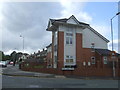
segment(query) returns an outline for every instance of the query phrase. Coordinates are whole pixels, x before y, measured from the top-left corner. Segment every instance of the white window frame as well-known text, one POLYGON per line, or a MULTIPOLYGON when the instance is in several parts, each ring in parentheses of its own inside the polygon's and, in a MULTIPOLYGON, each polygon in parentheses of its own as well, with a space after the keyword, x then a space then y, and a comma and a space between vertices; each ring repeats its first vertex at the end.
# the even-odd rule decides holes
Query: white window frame
POLYGON ((91 59, 91 64, 96 64, 96 60, 94 56, 92 56, 91 59), (94 58, 94 59, 93 60, 93 58, 94 58))
POLYGON ((72 45, 73 43, 73 33, 71 32, 66 32, 66 45, 72 45))
POLYGON ((103 56, 103 63, 106 64, 107 64, 108 59, 107 56, 103 56))
POLYGON ((65 63, 75 63, 74 62, 73 56, 67 55, 66 56, 65 63), (72 58, 73 62, 70 61, 72 58), (70 60, 67 62, 66 61, 66 60, 70 60))
POLYGON ((95 43, 91 43, 91 52, 95 52, 95 43))

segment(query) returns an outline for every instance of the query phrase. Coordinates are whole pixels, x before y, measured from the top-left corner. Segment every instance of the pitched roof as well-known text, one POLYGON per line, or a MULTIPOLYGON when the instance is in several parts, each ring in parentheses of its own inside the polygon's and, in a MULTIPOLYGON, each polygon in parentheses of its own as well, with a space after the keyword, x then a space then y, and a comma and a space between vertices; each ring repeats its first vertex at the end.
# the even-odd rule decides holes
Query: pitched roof
MULTIPOLYGON (((99 53, 101 55, 106 55, 104 56, 110 55, 111 50, 105 49, 95 49, 95 51, 99 53)), ((116 55, 119 55, 117 52, 116 55)))
POLYGON ((88 24, 83 22, 79 22, 75 17, 73 14, 71 17, 67 19, 68 18, 58 19, 50 19, 52 24, 57 21, 60 22, 67 23, 67 22, 72 16, 79 24, 86 25, 90 25, 88 24))
POLYGON ((110 55, 110 50, 106 49, 95 49, 95 51, 99 53, 101 55, 110 55))
MULTIPOLYGON (((88 28, 97 35, 101 38, 108 43, 110 41, 107 39, 95 30, 88 24, 83 22, 78 21, 75 17, 73 14, 72 16, 67 19, 68 18, 58 19, 50 19, 52 25, 55 26, 53 24, 57 22, 63 23, 67 23, 67 22, 71 17, 77 22, 78 22, 78 25, 82 25, 83 27, 87 27, 88 28)), ((47 28, 46 30, 48 30, 47 28)))
POLYGON ((52 25, 55 21, 64 22, 66 23, 68 19, 64 18, 65 19, 50 19, 52 23, 52 25))
POLYGON ((49 45, 45 47, 48 48, 53 45, 51 44, 53 43, 49 44, 49 45))

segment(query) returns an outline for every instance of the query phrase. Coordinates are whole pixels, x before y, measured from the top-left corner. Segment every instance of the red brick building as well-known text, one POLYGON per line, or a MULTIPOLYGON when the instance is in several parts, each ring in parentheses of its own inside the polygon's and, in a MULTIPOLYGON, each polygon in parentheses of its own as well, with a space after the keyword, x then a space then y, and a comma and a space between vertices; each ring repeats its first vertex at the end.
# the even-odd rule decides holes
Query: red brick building
POLYGON ((52 68, 52 64, 53 66, 52 61, 52 44, 51 44, 46 47, 47 49, 47 54, 46 58, 47 62, 47 68, 52 68))
MULTIPOLYGON (((116 69, 119 65, 118 64, 118 55, 120 54, 115 54, 115 58, 113 59, 111 57, 111 51, 109 50, 107 45, 109 41, 103 36, 95 30, 88 24, 81 22, 79 22, 73 15, 67 19, 50 19, 48 25, 47 31, 51 31, 52 33, 52 37, 51 52, 52 58, 50 57, 50 60, 46 60, 49 61, 47 62, 51 64, 52 68, 57 68, 63 71, 73 70, 74 71, 77 69, 87 67, 86 69, 89 68, 110 68, 112 71, 112 60, 113 60, 117 63, 115 65, 116 69), (50 61, 51 60, 53 61, 50 61)), ((48 58, 50 55, 48 53, 48 58)))
POLYGON ((28 64, 25 62, 22 63, 22 70, 38 72, 47 73, 57 74, 66 75, 75 75, 88 77, 91 76, 113 76, 113 60, 115 63, 115 76, 120 76, 120 54, 116 53, 112 51, 108 50, 107 43, 110 41, 100 34, 95 30, 88 24, 81 22, 80 22, 72 15, 70 18, 66 19, 50 19, 48 25, 47 31, 51 31, 52 33, 52 43, 46 47, 48 49, 44 51, 43 51, 41 56, 44 56, 45 61, 48 61, 44 63, 44 66, 46 67, 41 68, 40 66, 38 69, 38 67, 40 64, 41 63, 37 63, 38 66, 34 68, 35 67, 31 67, 34 66, 32 62, 31 64, 33 66, 25 67, 28 64))

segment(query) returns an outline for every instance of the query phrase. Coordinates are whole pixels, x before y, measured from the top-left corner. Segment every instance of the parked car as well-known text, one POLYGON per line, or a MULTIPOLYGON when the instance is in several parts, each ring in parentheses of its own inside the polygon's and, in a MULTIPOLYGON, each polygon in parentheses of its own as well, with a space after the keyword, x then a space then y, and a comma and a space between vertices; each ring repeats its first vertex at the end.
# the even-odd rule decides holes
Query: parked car
POLYGON ((0 66, 5 67, 7 67, 7 62, 5 61, 0 61, 0 66))
POLYGON ((9 65, 10 63, 12 66, 13 62, 14 61, 10 61, 9 65))
POLYGON ((7 64, 11 63, 10 62, 10 60, 6 60, 7 64))

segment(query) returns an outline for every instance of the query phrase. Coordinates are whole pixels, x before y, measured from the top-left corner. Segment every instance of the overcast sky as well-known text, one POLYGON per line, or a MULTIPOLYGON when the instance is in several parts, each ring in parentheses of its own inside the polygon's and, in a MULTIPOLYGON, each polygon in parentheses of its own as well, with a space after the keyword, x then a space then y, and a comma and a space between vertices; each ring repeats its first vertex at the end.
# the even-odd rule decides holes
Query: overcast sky
MULTIPOLYGON (((5 53, 5 54, 9 54, 14 50, 19 51, 23 51, 23 36, 24 38, 24 44, 25 52, 30 53, 28 54, 36 52, 39 50, 41 50, 51 43, 51 32, 46 31, 47 26, 48 24, 48 20, 51 18, 55 19, 62 18, 68 18, 72 15, 73 15, 80 21, 85 22, 90 24, 93 28, 104 36, 111 41, 110 32, 110 18, 112 18, 118 11, 118 3, 116 2, 82 2, 84 3, 78 2, 66 2, 63 0, 59 1, 61 2, 8 2, 0 3, 0 23, 2 23, 2 25, 0 25, 0 37, 2 34, 2 51, 6 52, 5 53), (22 36, 21 38, 20 35, 22 35, 22 36)), ((117 51, 118 37, 117 18, 117 16, 114 20, 113 24, 114 32, 114 46, 116 51, 117 51)), ((111 49, 111 43, 108 43, 109 49, 111 49)))

